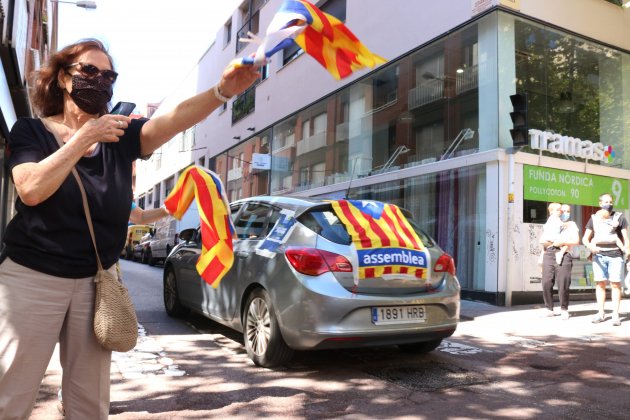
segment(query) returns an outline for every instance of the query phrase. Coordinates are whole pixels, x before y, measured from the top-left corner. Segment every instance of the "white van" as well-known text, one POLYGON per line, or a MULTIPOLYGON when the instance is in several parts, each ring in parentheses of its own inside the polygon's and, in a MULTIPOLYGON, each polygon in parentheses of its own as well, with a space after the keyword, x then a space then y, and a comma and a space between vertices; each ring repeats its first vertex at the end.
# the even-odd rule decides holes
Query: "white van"
POLYGON ((199 225, 200 221, 198 209, 194 200, 187 211, 179 221, 171 216, 166 217, 159 220, 155 223, 155 228, 153 237, 145 247, 144 251, 145 255, 145 260, 150 265, 154 265, 158 262, 163 262, 177 243, 179 243, 178 238, 178 233, 183 230, 189 228, 195 228, 199 225))

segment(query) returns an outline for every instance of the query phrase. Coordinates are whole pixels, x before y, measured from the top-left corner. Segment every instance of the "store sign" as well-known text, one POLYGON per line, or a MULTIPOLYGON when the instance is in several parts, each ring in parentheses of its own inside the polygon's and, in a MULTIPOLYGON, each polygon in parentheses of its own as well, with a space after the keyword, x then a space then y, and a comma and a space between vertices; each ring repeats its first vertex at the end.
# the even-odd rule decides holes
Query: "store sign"
POLYGON ((600 142, 595 143, 589 140, 584 140, 545 131, 529 129, 530 143, 530 148, 549 151, 548 152, 590 160, 612 163, 615 157, 615 153, 611 145, 605 145, 600 142))
POLYGON ((619 210, 628 209, 628 180, 554 169, 527 165, 523 165, 523 172, 524 200, 530 200, 592 206, 598 206, 599 194, 608 193, 612 194, 614 207, 619 210))
POLYGON ((269 170, 271 166, 271 158, 269 154, 265 154, 253 153, 252 156, 252 169, 265 170, 269 170))

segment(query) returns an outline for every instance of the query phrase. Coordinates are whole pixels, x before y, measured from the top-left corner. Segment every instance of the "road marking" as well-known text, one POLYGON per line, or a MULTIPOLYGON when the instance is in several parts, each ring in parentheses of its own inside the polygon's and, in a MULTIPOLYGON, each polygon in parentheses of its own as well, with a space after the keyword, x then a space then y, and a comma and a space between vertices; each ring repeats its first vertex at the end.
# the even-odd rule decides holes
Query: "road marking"
POLYGON ((482 352, 487 351, 480 348, 475 347, 459 343, 444 340, 436 350, 440 351, 455 355, 468 355, 477 354, 482 352))

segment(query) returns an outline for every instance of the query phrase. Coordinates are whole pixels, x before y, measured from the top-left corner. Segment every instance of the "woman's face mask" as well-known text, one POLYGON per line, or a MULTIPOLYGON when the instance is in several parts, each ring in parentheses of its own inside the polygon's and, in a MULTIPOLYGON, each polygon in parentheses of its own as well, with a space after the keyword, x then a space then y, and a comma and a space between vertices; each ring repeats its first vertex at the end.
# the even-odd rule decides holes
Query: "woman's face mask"
POLYGON ((563 212, 560 216, 560 217, 563 222, 567 222, 570 218, 570 214, 565 212, 563 212))
POLYGON ((79 74, 72 75, 72 90, 70 96, 81 110, 89 114, 98 114, 105 109, 107 104, 111 99, 113 94, 112 83, 100 75, 91 78, 85 77, 79 74))
POLYGON ((605 210, 612 214, 613 210, 613 205, 611 204, 603 204, 602 206, 601 204, 601 209, 605 210))

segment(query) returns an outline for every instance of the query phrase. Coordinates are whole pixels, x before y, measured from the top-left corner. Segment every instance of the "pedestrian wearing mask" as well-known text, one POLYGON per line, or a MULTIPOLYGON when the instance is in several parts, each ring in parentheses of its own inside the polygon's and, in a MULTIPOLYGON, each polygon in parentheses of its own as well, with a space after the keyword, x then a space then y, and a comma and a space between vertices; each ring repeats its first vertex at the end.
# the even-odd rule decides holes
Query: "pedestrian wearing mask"
POLYGON ((86 190, 101 264, 114 275, 118 258, 125 242, 132 198, 132 164, 137 158, 146 157, 177 134, 200 122, 232 96, 243 92, 260 76, 252 66, 238 67, 228 66, 214 87, 182 102, 171 111, 150 120, 107 114, 116 78, 112 58, 99 40, 85 40, 68 46, 52 55, 36 74, 32 84, 32 102, 41 118, 21 118, 13 125, 9 138, 8 166, 18 194, 15 216, 7 226, 0 264, 0 418, 28 418, 55 346, 59 341, 64 403, 68 418, 85 419, 106 419, 109 413, 111 352, 100 346, 93 330, 96 258, 79 188, 71 170, 76 167, 86 190))
POLYGON ((574 222, 569 220, 571 212, 570 206, 566 204, 550 203, 548 207, 549 217, 543 228, 543 234, 540 241, 544 251, 543 258, 542 288, 544 301, 546 309, 545 318, 554 316, 553 286, 557 283, 562 320, 568 320, 570 316, 568 309, 570 293, 571 273, 573 264, 570 249, 579 243, 579 235, 577 226, 574 222))
POLYGON ((599 196, 600 209, 588 221, 583 238, 583 244, 593 253, 593 272, 596 285, 596 294, 598 313, 593 317, 592 322, 597 323, 603 322, 606 318, 605 314, 606 282, 609 281, 611 286, 611 296, 613 309, 612 318, 612 325, 617 326, 621 325, 619 314, 621 295, 621 284, 624 273, 624 254, 629 254, 628 223, 622 213, 613 211, 612 197, 608 192, 599 196), (622 244, 618 243, 620 234, 622 238, 622 244))

